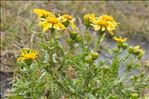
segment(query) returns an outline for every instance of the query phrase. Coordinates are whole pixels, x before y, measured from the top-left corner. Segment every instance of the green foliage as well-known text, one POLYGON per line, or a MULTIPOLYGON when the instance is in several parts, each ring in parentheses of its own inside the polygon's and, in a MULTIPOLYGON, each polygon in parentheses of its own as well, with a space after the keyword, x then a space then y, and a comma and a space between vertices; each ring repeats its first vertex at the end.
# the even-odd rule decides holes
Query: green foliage
POLYGON ((12 96, 8 97, 11 99, 13 98, 16 99, 57 99, 65 98, 74 99, 132 99, 138 99, 145 88, 149 86, 148 84, 149 80, 143 72, 141 68, 140 57, 141 59, 142 54, 137 53, 137 54, 133 53, 136 49, 123 42, 121 43, 117 43, 115 47, 111 49, 109 48, 110 53, 108 53, 113 59, 105 58, 102 61, 100 58, 101 56, 99 52, 102 41, 103 43, 108 31, 98 31, 96 40, 93 43, 84 36, 88 33, 88 37, 92 36, 87 31, 81 35, 75 31, 70 31, 70 33, 67 29, 64 31, 56 31, 58 30, 49 31, 50 37, 43 36, 39 33, 36 34, 37 37, 42 40, 39 43, 39 54, 37 59, 30 62, 30 64, 24 61, 18 63, 18 73, 15 78, 12 89, 12 96), (126 67, 123 74, 120 77, 119 72, 120 65, 126 67), (64 39, 65 32, 69 32, 69 37, 66 39, 64 39), (133 75, 130 75, 134 69, 137 73, 133 75), (62 41, 63 41, 67 42, 67 48, 62 41), (94 44, 93 48, 90 47, 94 44))

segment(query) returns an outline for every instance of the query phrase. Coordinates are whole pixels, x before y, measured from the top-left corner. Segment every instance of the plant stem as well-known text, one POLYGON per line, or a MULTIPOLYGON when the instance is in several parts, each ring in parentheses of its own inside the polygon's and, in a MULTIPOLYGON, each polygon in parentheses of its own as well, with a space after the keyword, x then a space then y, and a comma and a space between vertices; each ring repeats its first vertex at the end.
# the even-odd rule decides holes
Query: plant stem
POLYGON ((105 37, 105 32, 104 34, 103 32, 99 34, 101 35, 97 37, 99 38, 97 38, 94 46, 94 50, 98 50, 97 49, 100 45, 102 41, 103 41, 105 37))

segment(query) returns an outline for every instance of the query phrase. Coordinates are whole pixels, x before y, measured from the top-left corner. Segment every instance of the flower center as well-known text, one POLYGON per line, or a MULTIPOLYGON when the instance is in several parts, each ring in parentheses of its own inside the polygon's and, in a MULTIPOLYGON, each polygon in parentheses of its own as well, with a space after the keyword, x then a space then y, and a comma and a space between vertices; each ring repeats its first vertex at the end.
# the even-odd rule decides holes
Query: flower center
POLYGON ((68 15, 64 15, 63 17, 68 20, 72 20, 72 17, 68 15))
POLYGON ((107 15, 104 15, 102 16, 103 20, 110 21, 111 21, 112 23, 113 19, 112 17, 107 15))
POLYGON ((107 21, 103 20, 102 21, 101 19, 97 21, 96 24, 99 25, 103 27, 107 27, 108 25, 107 21))
POLYGON ((57 18, 53 17, 49 17, 48 20, 49 23, 55 24, 59 22, 57 18))

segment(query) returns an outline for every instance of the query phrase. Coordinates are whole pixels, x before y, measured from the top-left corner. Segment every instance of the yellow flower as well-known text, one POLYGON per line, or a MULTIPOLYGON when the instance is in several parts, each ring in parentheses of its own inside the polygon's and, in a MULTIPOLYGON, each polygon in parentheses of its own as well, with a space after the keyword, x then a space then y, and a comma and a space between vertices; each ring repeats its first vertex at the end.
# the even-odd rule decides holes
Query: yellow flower
POLYGON ((107 21, 109 21, 113 22, 115 20, 110 16, 106 15, 102 15, 101 18, 107 21))
POLYGON ((55 17, 54 13, 47 11, 43 9, 33 9, 33 12, 38 15, 38 16, 40 20, 44 20, 49 17, 55 17))
POLYGON ((96 20, 95 15, 94 13, 90 13, 85 15, 84 16, 84 23, 87 28, 89 28, 91 26, 91 22, 92 23, 96 20))
POLYGON ((98 18, 96 19, 98 20, 93 21, 92 27, 93 25, 94 29, 94 30, 98 30, 105 31, 106 29, 112 34, 113 34, 112 31, 115 30, 116 27, 118 23, 116 22, 115 21, 111 16, 105 15, 103 15, 98 18))
POLYGON ((73 20, 72 16, 65 14, 63 15, 59 17, 61 17, 61 21, 63 22, 67 22, 65 21, 71 22, 73 20))
POLYGON ((108 22, 102 19, 99 19, 93 22, 95 23, 92 25, 94 29, 94 30, 98 31, 97 30, 105 31, 108 26, 108 22))
POLYGON ((87 21, 92 22, 96 20, 95 15, 94 13, 89 13, 85 15, 84 16, 84 21, 87 21))
POLYGON ((22 49, 20 57, 16 60, 21 61, 28 60, 32 60, 36 58, 37 58, 38 52, 31 49, 30 50, 24 49, 22 49))
POLYGON ((141 46, 138 45, 133 48, 134 52, 134 54, 141 56, 144 54, 144 50, 139 47, 141 46))
POLYGON ((69 24, 70 22, 70 24, 73 30, 75 27, 77 29, 76 25, 74 23, 75 20, 72 18, 73 17, 67 14, 65 14, 59 17, 59 18, 63 24, 67 27, 69 24))
POLYGON ((59 18, 53 17, 48 17, 44 22, 40 22, 39 25, 40 25, 44 28, 42 30, 45 32, 46 31, 50 28, 52 28, 58 30, 64 30, 65 28, 65 26, 61 23, 60 22, 58 19, 59 18))
POLYGON ((114 36, 113 39, 118 42, 122 43, 126 41, 127 39, 128 38, 123 38, 114 36))

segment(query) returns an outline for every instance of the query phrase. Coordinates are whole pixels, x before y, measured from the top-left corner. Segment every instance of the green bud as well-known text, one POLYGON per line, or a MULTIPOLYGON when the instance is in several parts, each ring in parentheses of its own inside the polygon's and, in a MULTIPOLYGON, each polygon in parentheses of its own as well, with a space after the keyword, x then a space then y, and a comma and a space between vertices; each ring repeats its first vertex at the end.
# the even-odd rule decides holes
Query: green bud
POLYGON ((130 99, 138 99, 139 95, 136 93, 132 93, 130 99))
POLYGON ((134 51, 133 47, 129 47, 128 50, 129 53, 133 54, 134 52, 134 51))
POLYGON ((87 29, 90 27, 91 22, 87 20, 84 20, 84 23, 87 29))
POLYGON ((75 42, 76 40, 76 42, 80 42, 82 39, 80 35, 77 35, 75 42))
POLYGON ((116 54, 119 50, 116 46, 113 50, 116 54))
POLYGON ((106 73, 110 71, 110 68, 106 66, 103 66, 102 69, 104 73, 106 73))
POLYGON ((69 38, 68 40, 67 38, 67 42, 70 44, 73 44, 73 40, 69 38))
POLYGON ((128 44, 127 43, 123 43, 122 47, 123 49, 124 50, 128 48, 128 44))
POLYGON ((141 72, 140 77, 141 78, 145 76, 145 73, 143 72, 141 72))
POLYGON ((110 99, 118 99, 118 96, 117 95, 113 95, 108 98, 110 99))
POLYGON ((138 59, 141 59, 144 53, 144 51, 143 50, 139 50, 139 54, 137 55, 138 59))
POLYGON ((136 81, 138 78, 138 76, 134 75, 130 77, 130 79, 136 81))
POLYGON ((132 63, 128 63, 126 69, 127 71, 131 71, 131 70, 133 67, 132 63))
POLYGON ((90 52, 92 53, 90 53, 93 60, 96 60, 98 58, 99 54, 97 52, 93 51, 90 52))
POLYGON ((140 52, 139 50, 134 50, 134 55, 138 56, 140 52))
POLYGON ((62 22, 62 23, 66 28, 69 24, 69 21, 65 21, 67 22, 62 22))
POLYGON ((93 64, 93 67, 96 67, 96 64, 93 64))
POLYGON ((149 62, 145 64, 145 66, 148 70, 149 69, 149 62))
POLYGON ((91 56, 89 55, 85 57, 85 61, 88 63, 92 62, 93 61, 91 56))
POLYGON ((79 33, 74 32, 70 32, 70 35, 71 39, 75 40, 78 34, 79 33))
POLYGON ((29 67, 31 65, 33 60, 31 59, 27 59, 29 60, 25 60, 25 62, 29 67))
POLYGON ((123 47, 123 43, 119 42, 118 41, 117 45, 119 48, 123 47))

